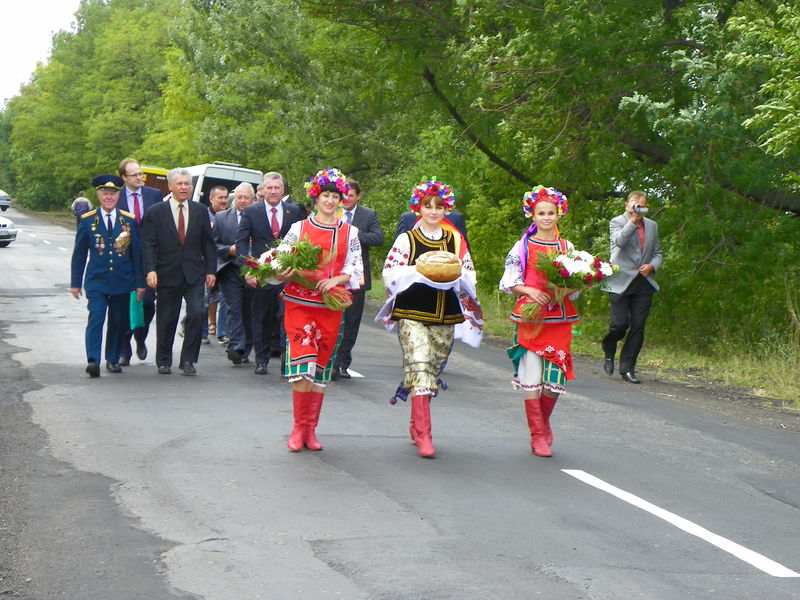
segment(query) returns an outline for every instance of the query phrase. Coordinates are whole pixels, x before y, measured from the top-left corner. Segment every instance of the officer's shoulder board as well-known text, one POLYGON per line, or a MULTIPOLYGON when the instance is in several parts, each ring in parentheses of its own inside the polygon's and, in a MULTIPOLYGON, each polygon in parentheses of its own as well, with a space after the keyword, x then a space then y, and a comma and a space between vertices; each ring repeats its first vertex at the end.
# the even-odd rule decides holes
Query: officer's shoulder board
POLYGON ((95 216, 97 209, 93 209, 93 210, 86 212, 81 215, 81 219, 84 219, 95 216))
POLYGON ((131 214, 131 213, 120 209, 120 214, 126 217, 131 219, 135 219, 135 215, 131 214))

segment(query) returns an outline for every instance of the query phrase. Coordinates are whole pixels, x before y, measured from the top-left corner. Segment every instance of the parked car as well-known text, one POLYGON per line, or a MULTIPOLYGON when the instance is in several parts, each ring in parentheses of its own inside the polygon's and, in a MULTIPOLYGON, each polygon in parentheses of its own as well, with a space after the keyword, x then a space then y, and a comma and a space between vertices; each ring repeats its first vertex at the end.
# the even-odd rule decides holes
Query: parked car
POLYGON ((0 210, 5 211, 9 208, 11 200, 10 195, 0 189, 0 210))
POLYGON ((0 216, 0 248, 7 247, 11 242, 16 240, 17 235, 17 231, 13 221, 5 217, 0 216))

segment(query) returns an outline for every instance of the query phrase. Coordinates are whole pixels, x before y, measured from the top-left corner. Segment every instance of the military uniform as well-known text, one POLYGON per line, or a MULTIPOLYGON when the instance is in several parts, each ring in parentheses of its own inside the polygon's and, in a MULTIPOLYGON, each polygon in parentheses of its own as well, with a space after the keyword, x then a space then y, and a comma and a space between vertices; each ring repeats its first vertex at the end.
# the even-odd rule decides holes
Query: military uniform
MULTIPOLYGON (((111 231, 108 226, 109 213, 101 209, 93 210, 84 214, 78 224, 71 264, 71 288, 84 288, 88 302, 89 317, 85 335, 87 359, 91 365, 100 361, 102 346, 102 329, 108 312, 108 321, 106 333, 105 358, 109 371, 118 372, 120 341, 123 334, 129 328, 130 292, 136 289, 145 287, 139 231, 134 215, 116 208, 112 212, 111 231)), ((92 372, 87 368, 91 376, 97 376, 99 372, 92 372)))

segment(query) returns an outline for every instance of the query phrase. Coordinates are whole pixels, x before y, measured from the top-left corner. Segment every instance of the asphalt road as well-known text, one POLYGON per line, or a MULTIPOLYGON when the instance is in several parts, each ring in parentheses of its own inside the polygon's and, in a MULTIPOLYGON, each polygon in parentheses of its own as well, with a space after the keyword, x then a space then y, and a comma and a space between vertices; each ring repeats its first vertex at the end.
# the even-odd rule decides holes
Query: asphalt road
POLYGON ((420 459, 407 437, 408 407, 387 404, 401 376, 397 337, 365 319, 352 367, 363 376, 330 384, 318 431, 324 452, 289 454, 284 443, 291 428, 290 390, 273 368, 265 378, 252 374, 252 365, 231 366, 217 342, 202 348, 197 377, 159 376, 151 358, 93 381, 86 378, 83 336, 87 308, 67 293, 73 231, 12 210, 6 213, 22 230, 17 241, 0 252, 3 285, 0 289, 0 597, 84 600, 202 598, 210 600, 313 599, 458 600, 537 598, 551 600, 800 599, 800 423, 796 414, 772 412, 761 418, 740 418, 691 399, 703 394, 666 393, 654 380, 636 387, 602 376, 595 364, 579 362, 578 377, 554 411, 554 458, 544 459, 531 455, 521 399, 509 390, 510 365, 500 344, 474 350, 459 344, 447 368, 448 390, 432 403, 435 460, 420 459))

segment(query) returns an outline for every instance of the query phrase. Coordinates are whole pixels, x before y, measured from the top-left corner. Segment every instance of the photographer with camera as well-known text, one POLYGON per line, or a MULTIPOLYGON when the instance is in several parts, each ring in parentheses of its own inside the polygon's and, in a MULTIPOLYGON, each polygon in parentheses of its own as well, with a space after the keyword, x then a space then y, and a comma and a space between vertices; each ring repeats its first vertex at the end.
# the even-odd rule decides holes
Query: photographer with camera
POLYGON ((602 341, 604 356, 604 371, 609 375, 613 375, 617 343, 627 335, 620 354, 619 371, 624 381, 635 384, 641 383, 634 373, 638 355, 643 345, 645 324, 650 310, 653 294, 660 288, 652 276, 662 263, 662 255, 656 222, 644 216, 648 211, 646 195, 641 191, 632 191, 627 197, 624 214, 616 217, 609 222, 611 251, 610 262, 619 266, 619 271, 607 280, 604 291, 609 292, 611 308, 609 331, 602 341))

